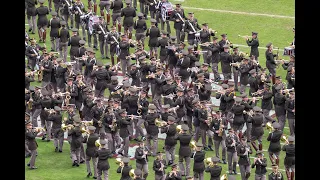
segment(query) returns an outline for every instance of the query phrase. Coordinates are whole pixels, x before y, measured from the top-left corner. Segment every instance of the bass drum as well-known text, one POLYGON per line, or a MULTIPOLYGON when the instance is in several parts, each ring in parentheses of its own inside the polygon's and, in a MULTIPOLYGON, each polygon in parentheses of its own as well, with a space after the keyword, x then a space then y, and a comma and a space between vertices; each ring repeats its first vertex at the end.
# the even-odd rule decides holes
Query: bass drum
POLYGON ((170 17, 174 9, 172 4, 170 2, 166 2, 162 4, 161 11, 161 16, 163 21, 169 20, 170 17))

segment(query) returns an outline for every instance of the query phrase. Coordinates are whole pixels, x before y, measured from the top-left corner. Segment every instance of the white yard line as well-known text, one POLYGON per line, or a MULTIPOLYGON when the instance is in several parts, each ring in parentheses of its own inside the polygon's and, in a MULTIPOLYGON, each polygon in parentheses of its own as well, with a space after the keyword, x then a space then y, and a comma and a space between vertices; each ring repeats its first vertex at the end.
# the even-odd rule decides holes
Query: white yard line
POLYGON ((189 7, 183 6, 184 9, 199 10, 209 11, 214 12, 229 13, 236 14, 248 15, 255 16, 263 16, 277 18, 296 19, 294 18, 296 17, 288 16, 279 15, 271 14, 254 13, 249 12, 233 11, 227 10, 211 9, 203 8, 189 7))

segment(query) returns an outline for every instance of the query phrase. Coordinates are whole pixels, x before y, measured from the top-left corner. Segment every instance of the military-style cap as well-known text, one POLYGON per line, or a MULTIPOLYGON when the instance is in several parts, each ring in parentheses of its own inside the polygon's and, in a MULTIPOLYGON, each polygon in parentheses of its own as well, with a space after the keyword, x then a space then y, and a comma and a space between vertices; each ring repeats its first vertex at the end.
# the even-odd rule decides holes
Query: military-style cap
POLYGON ((257 72, 255 71, 257 70, 253 69, 248 72, 251 74, 253 74, 257 72))
POLYGON ((101 145, 106 145, 108 142, 106 140, 102 139, 99 140, 101 145))
POLYGON ((127 4, 131 4, 131 0, 125 0, 126 5, 127 4))
POLYGON ((204 73, 201 73, 197 74, 197 76, 198 78, 204 76, 204 73))
POLYGON ((166 78, 165 77, 165 81, 171 81, 172 79, 172 77, 170 76, 166 78))
POLYGON ((89 47, 87 48, 86 49, 87 52, 95 53, 94 49, 90 47, 89 47))
POLYGON ((174 4, 179 7, 180 6, 182 5, 179 3, 174 4))
POLYGON ((142 175, 142 171, 139 169, 134 169, 134 174, 137 176, 141 176, 142 175))
POLYGON ((217 40, 218 38, 214 36, 212 39, 213 40, 217 40))
POLYGON ((167 32, 163 30, 161 33, 164 35, 168 35, 168 32, 167 32))
POLYGON ((116 76, 111 76, 111 81, 117 81, 118 79, 118 77, 116 76))
POLYGON ((247 94, 246 93, 242 93, 240 96, 243 98, 246 98, 247 96, 247 94))
POLYGON ((202 66, 209 66, 209 64, 207 63, 203 63, 202 66))
POLYGON ((97 61, 96 65, 99 67, 102 67, 103 65, 104 64, 100 61, 97 61))
POLYGON ((223 48, 228 49, 230 48, 229 45, 227 45, 227 44, 223 46, 223 48))
POLYGON ((81 123, 81 120, 78 116, 74 116, 73 118, 73 122, 77 124, 81 123))
POLYGON ((123 83, 123 88, 125 88, 130 87, 130 83, 126 82, 123 83))
POLYGON ((73 77, 70 77, 66 80, 71 81, 75 80, 74 79, 73 77))
POLYGON ((71 32, 78 32, 78 30, 79 29, 75 28, 70 29, 73 31, 71 32))
POLYGON ((263 154, 263 151, 257 150, 256 153, 257 155, 262 154, 263 154))
POLYGON ((227 36, 227 34, 223 34, 220 36, 225 37, 227 36))
POLYGON ((126 109, 121 109, 117 112, 120 114, 124 113, 125 111, 126 113, 126 109))
POLYGON ((138 17, 143 17, 144 16, 143 13, 139 12, 137 14, 138 17))
POLYGON ((190 45, 186 48, 189 50, 194 49, 194 46, 190 46, 190 45))
POLYGON ((46 0, 38 0, 39 3, 43 4, 45 1, 46 0))
POLYGON ((58 58, 55 60, 59 63, 62 62, 63 59, 62 58, 58 58))
POLYGON ((125 157, 121 160, 125 163, 129 163, 130 159, 126 157, 125 157))
POLYGON ((237 97, 235 98, 235 102, 239 103, 243 100, 241 98, 237 97))
POLYGON ((291 142, 295 141, 295 137, 291 136, 289 136, 288 139, 289 142, 291 142))
POLYGON ((174 122, 175 120, 176 119, 172 116, 168 116, 167 120, 168 118, 168 121, 170 121, 174 122))
POLYGON ((254 106, 253 109, 253 111, 260 112, 262 112, 262 109, 260 107, 256 106, 254 106))
POLYGON ((280 128, 280 124, 277 122, 275 122, 272 124, 273 128, 278 129, 280 128))
POLYGON ((199 102, 199 99, 194 99, 193 101, 192 99, 192 104, 195 104, 199 102))
POLYGON ((158 22, 154 19, 151 19, 150 22, 152 23, 156 23, 158 22))
POLYGON ((273 44, 271 42, 267 44, 266 47, 268 48, 273 44))
POLYGON ((257 35, 259 33, 256 32, 252 32, 252 35, 257 35))
POLYGON ((195 177, 191 176, 188 176, 187 175, 186 180, 191 180, 195 177))
POLYGON ((87 42, 85 41, 81 39, 80 41, 79 39, 79 44, 85 45, 84 44, 87 42))
POLYGON ((195 67, 200 67, 201 65, 199 61, 196 61, 195 63, 195 67))
POLYGON ((174 40, 178 38, 175 36, 170 36, 170 39, 174 40))
POLYGON ((148 108, 148 109, 152 110, 156 110, 156 106, 154 104, 150 104, 148 108))
POLYGON ((66 25, 67 24, 66 21, 60 21, 61 26, 62 25, 66 25))
POLYGON ((229 87, 232 86, 236 85, 235 84, 234 82, 230 81, 228 83, 229 87))
POLYGON ((176 87, 178 88, 176 90, 180 92, 183 92, 185 90, 180 87, 176 87))
POLYGON ((170 166, 173 168, 177 168, 177 163, 174 163, 170 166))
POLYGON ((221 160, 217 157, 215 156, 213 157, 212 158, 212 162, 216 163, 220 161, 221 160))
POLYGON ((61 111, 61 108, 58 106, 54 106, 54 110, 57 111, 61 111))
POLYGON ((184 50, 183 49, 182 54, 186 56, 187 55, 190 53, 186 50, 184 50))
POLYGON ((188 14, 195 14, 193 12, 189 12, 188 14))
POLYGON ((198 147, 203 147, 203 144, 201 142, 197 142, 196 145, 198 147))
POLYGON ((227 84, 223 84, 221 85, 223 89, 228 89, 229 87, 229 85, 227 84))
POLYGON ((137 89, 133 88, 135 87, 131 87, 130 86, 129 91, 133 93, 137 92, 137 89))
POLYGON ((89 126, 88 129, 90 131, 95 131, 96 129, 97 128, 93 126, 89 126))
POLYGON ((183 124, 181 128, 182 128, 183 131, 188 131, 189 129, 189 127, 185 124, 183 124))
POLYGON ((57 16, 57 12, 53 11, 51 13, 52 16, 57 16))
POLYGON ((283 86, 279 85, 275 87, 275 90, 279 91, 280 89, 281 91, 282 87, 283 86))
POLYGON ((202 26, 208 26, 208 23, 203 23, 202 26))
POLYGON ((276 164, 272 164, 272 168, 277 168, 279 166, 276 164))

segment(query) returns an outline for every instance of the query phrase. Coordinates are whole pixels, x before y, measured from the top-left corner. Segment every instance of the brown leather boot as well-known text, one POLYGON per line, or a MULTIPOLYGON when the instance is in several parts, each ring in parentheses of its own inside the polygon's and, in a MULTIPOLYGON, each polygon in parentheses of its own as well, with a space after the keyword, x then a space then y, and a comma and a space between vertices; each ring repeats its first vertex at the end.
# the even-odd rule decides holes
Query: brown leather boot
POLYGON ((47 42, 46 41, 46 30, 44 30, 42 40, 43 38, 43 43, 47 42))
POLYGON ((118 56, 117 58, 117 63, 121 62, 120 61, 120 58, 118 56))
POLYGON ((104 11, 102 11, 104 10, 100 11, 101 17, 105 18, 104 17, 104 11))
POLYGON ((292 170, 291 175, 291 179, 289 180, 294 180, 294 172, 292 170))
POLYGON ((118 23, 118 32, 121 33, 121 25, 122 24, 118 23))
POLYGON ((286 175, 288 180, 291 180, 291 174, 287 168, 286 170, 286 175))
POLYGON ((107 14, 107 25, 111 24, 110 23, 110 14, 107 14))
POLYGON ((256 152, 258 149, 258 148, 255 141, 251 141, 251 143, 253 147, 255 150, 256 152))
POLYGON ((94 9, 93 10, 96 15, 97 13, 97 4, 94 4, 93 8, 94 6, 94 9))
POLYGON ((259 150, 262 151, 262 143, 260 143, 259 146, 259 150))
POLYGON ((132 40, 132 32, 127 33, 130 35, 128 35, 130 40, 131 38, 132 40))
POLYGON ((113 67, 114 65, 114 56, 111 56, 111 61, 113 67))
POLYGON ((275 84, 275 79, 276 79, 274 75, 271 76, 272 84, 275 84))

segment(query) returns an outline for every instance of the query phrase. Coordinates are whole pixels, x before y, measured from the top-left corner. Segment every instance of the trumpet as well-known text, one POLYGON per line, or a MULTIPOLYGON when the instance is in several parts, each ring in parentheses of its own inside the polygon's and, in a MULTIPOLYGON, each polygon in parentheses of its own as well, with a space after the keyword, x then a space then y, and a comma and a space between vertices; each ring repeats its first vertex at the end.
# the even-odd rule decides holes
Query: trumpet
POLYGON ((113 119, 111 125, 111 131, 114 131, 112 132, 116 131, 117 124, 116 121, 117 123, 116 119, 113 119))
POLYGON ((171 94, 167 95, 161 95, 162 98, 167 98, 172 99, 177 96, 175 95, 177 94, 171 94))
POLYGON ((176 115, 176 111, 179 107, 179 105, 175 106, 177 107, 173 107, 169 109, 168 108, 168 112, 172 112, 173 111, 176 115))
POLYGON ((166 49, 171 50, 175 50, 177 48, 174 46, 165 46, 166 49))
POLYGON ((93 120, 89 121, 81 121, 82 124, 86 126, 92 126, 93 124, 93 120))
POLYGON ((85 85, 85 83, 81 80, 78 81, 80 87, 86 86, 85 85))
POLYGON ((236 62, 234 63, 230 63, 230 66, 237 67, 239 68, 242 63, 243 62, 236 62))
POLYGON ((274 130, 273 126, 272 126, 271 122, 267 122, 269 123, 266 123, 266 127, 269 131, 269 133, 273 132, 274 130))
POLYGON ((126 56, 126 59, 136 58, 136 56, 133 52, 133 54, 131 54, 128 56, 126 56))
POLYGON ((280 64, 282 62, 287 63, 291 62, 288 60, 281 59, 279 60, 274 60, 276 64, 280 64))
POLYGON ((132 115, 128 115, 126 116, 130 118, 137 119, 142 118, 142 116, 132 115))
POLYGON ((33 127, 32 129, 33 131, 38 133, 41 132, 45 131, 46 130, 42 127, 33 127))
POLYGON ((254 113, 253 110, 247 111, 246 112, 244 109, 243 114, 246 114, 250 116, 251 117, 252 117, 254 113))
POLYGON ((192 82, 192 84, 198 87, 199 90, 201 88, 205 85, 203 83, 199 82, 198 83, 192 82))
POLYGON ((294 88, 290 88, 292 89, 284 89, 282 90, 282 94, 287 94, 291 92, 294 92, 294 88))
POLYGON ((217 34, 218 32, 217 31, 212 29, 213 28, 209 28, 209 32, 212 33, 213 33, 217 34))
POLYGON ((227 176, 228 175, 224 174, 220 177, 220 180, 228 180, 227 176))
POLYGON ((239 53, 240 58, 241 57, 249 56, 249 54, 241 51, 239 53))
POLYGON ((194 51, 194 54, 200 54, 207 53, 209 51, 194 51))
POLYGON ((260 95, 265 91, 262 89, 261 89, 256 92, 250 94, 253 96, 259 96, 260 95))
POLYGON ((159 127, 162 127, 167 125, 167 122, 162 120, 159 120, 159 118, 156 118, 155 121, 155 125, 159 127))
MULTIPOLYGON (((255 98, 254 96, 255 100, 259 100, 263 98, 260 96, 256 97, 255 98)), ((252 98, 248 98, 249 100, 253 100, 253 96, 252 98)))
POLYGON ((206 47, 213 44, 213 42, 207 42, 199 44, 199 46, 205 46, 206 47))
POLYGON ((239 39, 241 37, 242 38, 247 39, 251 36, 245 35, 243 36, 239 35, 238 34, 239 39))
MULTIPOLYGON (((76 61, 71 61, 73 62, 63 62, 59 64, 63 67, 70 66, 76 63, 76 61)), ((79 59, 81 59, 80 57, 79 59)), ((76 57, 76 59, 77 59, 77 58, 76 57)))
POLYGON ((182 126, 181 125, 177 125, 176 128, 177 133, 181 133, 182 131, 182 126))

